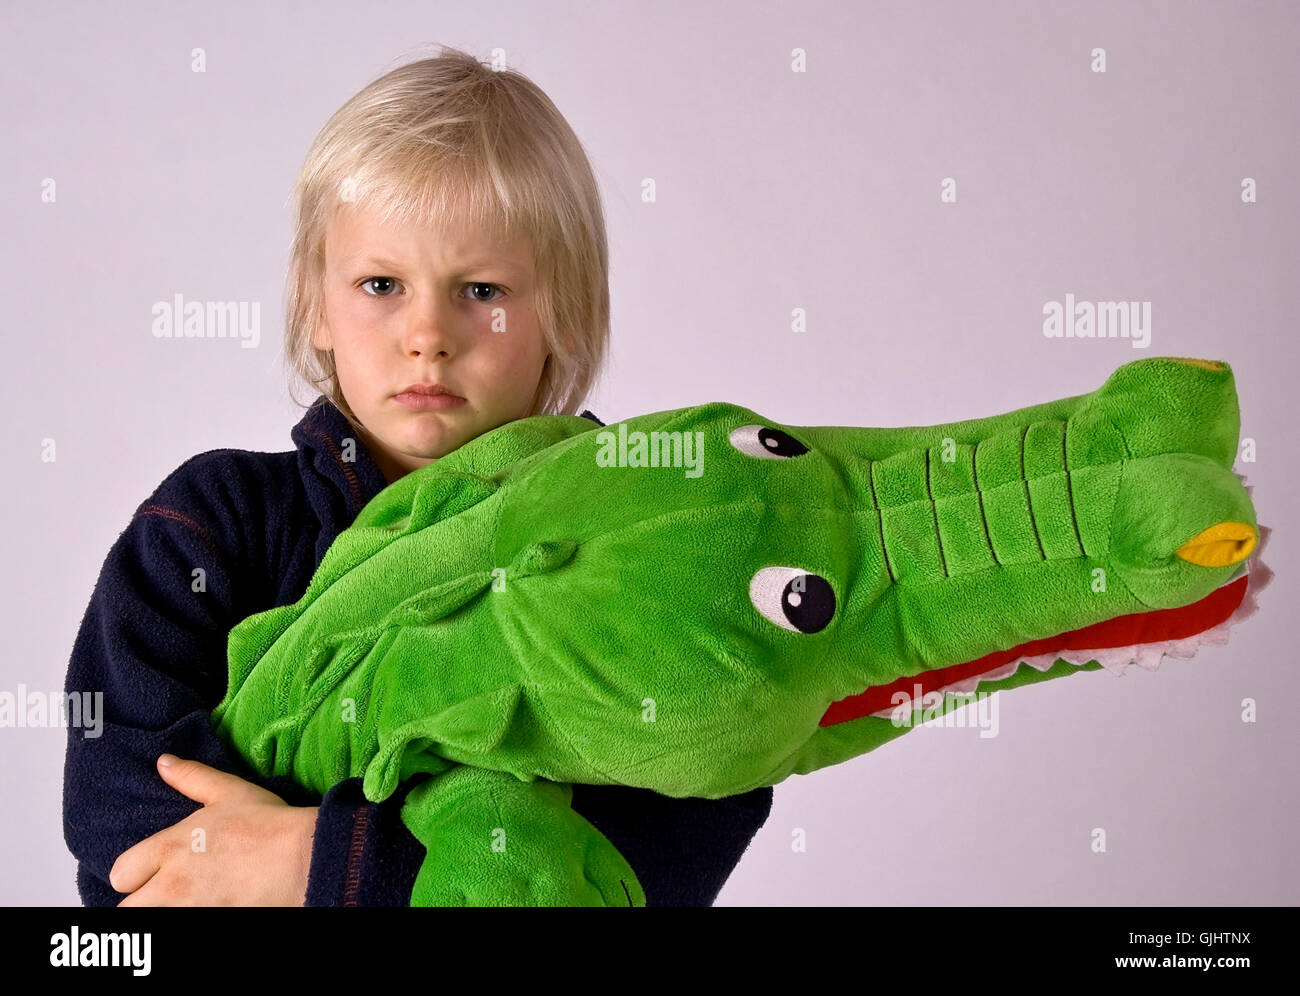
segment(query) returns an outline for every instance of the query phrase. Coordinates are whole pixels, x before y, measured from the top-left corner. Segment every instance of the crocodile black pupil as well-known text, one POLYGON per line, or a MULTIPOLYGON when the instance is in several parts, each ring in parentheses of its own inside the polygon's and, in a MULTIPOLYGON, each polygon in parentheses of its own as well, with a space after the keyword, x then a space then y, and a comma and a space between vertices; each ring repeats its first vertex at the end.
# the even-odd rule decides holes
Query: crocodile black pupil
POLYGON ((759 440, 764 449, 777 455, 793 457, 806 453, 808 449, 784 431, 768 428, 762 428, 759 433, 759 440))
POLYGON ((803 633, 814 633, 823 629, 834 615, 835 600, 832 588, 823 578, 814 574, 802 574, 790 579, 783 591, 781 603, 783 613, 790 624, 803 633))

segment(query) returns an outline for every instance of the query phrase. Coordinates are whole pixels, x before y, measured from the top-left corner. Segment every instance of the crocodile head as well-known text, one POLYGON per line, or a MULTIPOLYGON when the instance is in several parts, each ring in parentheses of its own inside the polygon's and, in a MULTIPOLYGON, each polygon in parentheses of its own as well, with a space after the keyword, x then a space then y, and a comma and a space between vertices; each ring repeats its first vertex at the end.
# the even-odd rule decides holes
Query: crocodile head
POLYGON ((538 634, 539 652, 529 666, 529 695, 573 747, 608 780, 681 796, 723 797, 858 756, 907 731, 919 695, 988 691, 1187 651, 1249 609, 1247 561, 1262 539, 1249 494, 1233 470, 1240 422, 1231 370, 1225 363, 1156 357, 1125 364, 1097 391, 989 418, 894 429, 782 425, 738 405, 713 403, 632 419, 568 442, 520 473, 499 520, 496 555, 502 563, 540 536, 571 543, 563 565, 519 588, 496 616, 538 634))

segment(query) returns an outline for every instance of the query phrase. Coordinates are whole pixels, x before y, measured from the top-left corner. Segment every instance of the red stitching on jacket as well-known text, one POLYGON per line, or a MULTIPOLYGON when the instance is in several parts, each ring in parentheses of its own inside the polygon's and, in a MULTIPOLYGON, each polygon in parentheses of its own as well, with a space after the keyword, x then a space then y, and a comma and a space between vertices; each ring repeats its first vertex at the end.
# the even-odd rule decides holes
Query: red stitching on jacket
POLYGON ((211 552, 215 555, 220 556, 220 551, 204 528, 190 517, 179 511, 168 507, 152 504, 139 506, 136 512, 137 516, 143 514, 154 514, 180 522, 186 525, 200 537, 211 552))
POLYGON ((353 832, 349 850, 342 906, 356 906, 360 884, 360 862, 363 851, 366 832, 368 826, 370 807, 363 804, 355 814, 353 832))
POLYGON ((353 469, 342 459, 341 452, 335 441, 319 427, 311 426, 308 430, 312 435, 324 442, 343 472, 352 494, 354 508, 359 512, 362 506, 360 485, 353 469))

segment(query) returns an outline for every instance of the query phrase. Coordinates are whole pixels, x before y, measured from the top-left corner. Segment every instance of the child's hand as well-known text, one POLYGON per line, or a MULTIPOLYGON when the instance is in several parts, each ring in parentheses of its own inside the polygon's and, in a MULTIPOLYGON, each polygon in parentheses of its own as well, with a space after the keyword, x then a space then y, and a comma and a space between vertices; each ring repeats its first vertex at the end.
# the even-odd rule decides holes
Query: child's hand
POLYGON ((290 806, 273 793, 236 776, 192 760, 175 759, 170 766, 157 765, 163 780, 186 796, 204 805, 183 820, 141 841, 119 855, 110 872, 110 883, 116 891, 131 893, 118 906, 235 905, 304 905, 317 808, 290 806))

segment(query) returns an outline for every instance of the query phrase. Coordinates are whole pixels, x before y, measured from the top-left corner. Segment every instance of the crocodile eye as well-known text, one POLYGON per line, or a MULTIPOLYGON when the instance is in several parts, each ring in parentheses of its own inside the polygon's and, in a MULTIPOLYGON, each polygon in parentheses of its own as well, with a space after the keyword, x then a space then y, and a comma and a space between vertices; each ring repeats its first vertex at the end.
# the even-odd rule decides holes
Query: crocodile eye
POLYGON ((781 430, 758 425, 739 426, 730 433, 729 440, 736 449, 750 456, 777 459, 794 457, 808 452, 808 448, 789 434, 781 430))
POLYGON ((765 618, 783 628, 806 634, 816 633, 828 624, 835 612, 835 596, 830 584, 822 577, 798 568, 775 566, 761 569, 754 575, 750 585, 751 602, 765 618))

